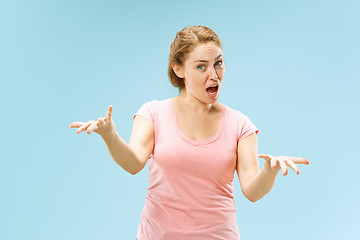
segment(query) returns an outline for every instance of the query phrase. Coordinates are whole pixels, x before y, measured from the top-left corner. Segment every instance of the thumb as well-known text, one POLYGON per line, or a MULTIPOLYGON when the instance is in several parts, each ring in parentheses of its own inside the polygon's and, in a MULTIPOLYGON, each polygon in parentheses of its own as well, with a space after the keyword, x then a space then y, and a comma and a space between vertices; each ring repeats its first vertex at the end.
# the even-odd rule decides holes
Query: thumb
POLYGON ((111 120, 112 113, 113 107, 111 104, 108 108, 105 118, 105 121, 108 122, 111 120))

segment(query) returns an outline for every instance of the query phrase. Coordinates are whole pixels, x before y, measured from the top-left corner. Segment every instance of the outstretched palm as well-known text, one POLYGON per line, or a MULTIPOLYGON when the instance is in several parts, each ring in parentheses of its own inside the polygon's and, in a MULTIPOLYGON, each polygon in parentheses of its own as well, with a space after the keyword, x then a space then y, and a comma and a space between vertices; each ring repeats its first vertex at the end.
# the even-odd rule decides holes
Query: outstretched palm
POLYGON ((70 128, 78 128, 76 132, 78 134, 86 130, 89 135, 91 132, 95 132, 99 134, 103 137, 106 136, 113 134, 116 130, 115 125, 111 117, 113 107, 111 104, 108 108, 105 118, 100 118, 99 117, 97 121, 92 120, 85 122, 79 122, 77 121, 70 124, 70 128))
POLYGON ((294 170, 296 174, 299 174, 299 169, 296 164, 307 164, 311 163, 307 159, 303 158, 288 156, 274 156, 267 154, 259 154, 258 156, 259 158, 263 158, 272 168, 280 167, 282 170, 284 176, 287 175, 288 170, 287 167, 288 166, 294 170))

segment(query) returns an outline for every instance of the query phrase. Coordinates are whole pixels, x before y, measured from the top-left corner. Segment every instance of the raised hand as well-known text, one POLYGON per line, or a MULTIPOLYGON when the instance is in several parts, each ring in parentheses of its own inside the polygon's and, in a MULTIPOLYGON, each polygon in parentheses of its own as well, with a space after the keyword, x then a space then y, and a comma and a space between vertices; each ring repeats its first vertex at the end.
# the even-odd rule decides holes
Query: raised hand
POLYGON ((267 154, 259 154, 258 156, 259 158, 263 158, 271 167, 272 168, 280 167, 282 171, 284 176, 287 175, 288 170, 287 167, 288 166, 294 170, 296 174, 299 174, 299 169, 296 164, 307 164, 311 163, 307 159, 303 158, 288 156, 274 156, 267 154))
POLYGON ((113 107, 111 104, 108 108, 105 118, 100 118, 99 117, 97 121, 92 120, 85 122, 74 122, 70 124, 70 128, 78 128, 76 132, 78 134, 84 131, 86 131, 89 135, 91 132, 95 132, 99 134, 103 137, 108 136, 112 134, 116 131, 115 125, 111 117, 113 107))

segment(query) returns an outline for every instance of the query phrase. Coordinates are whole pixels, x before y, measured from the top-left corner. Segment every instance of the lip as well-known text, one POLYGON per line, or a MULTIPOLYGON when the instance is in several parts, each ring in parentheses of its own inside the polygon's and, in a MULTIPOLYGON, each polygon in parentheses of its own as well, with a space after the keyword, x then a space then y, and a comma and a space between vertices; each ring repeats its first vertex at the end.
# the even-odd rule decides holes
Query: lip
POLYGON ((216 80, 216 82, 213 82, 207 86, 206 85, 206 89, 210 87, 216 86, 220 87, 220 80, 216 80))
POLYGON ((216 83, 216 84, 209 85, 206 89, 210 87, 217 87, 217 89, 215 93, 213 94, 212 94, 207 91, 206 92, 207 96, 212 99, 216 99, 218 97, 220 88, 220 84, 216 83))

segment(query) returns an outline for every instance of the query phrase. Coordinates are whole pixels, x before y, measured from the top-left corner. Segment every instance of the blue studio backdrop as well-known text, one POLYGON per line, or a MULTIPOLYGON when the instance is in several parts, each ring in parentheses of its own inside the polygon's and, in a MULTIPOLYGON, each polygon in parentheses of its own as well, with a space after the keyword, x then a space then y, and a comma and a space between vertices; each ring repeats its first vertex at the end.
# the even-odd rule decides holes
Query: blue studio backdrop
POLYGON ((358 186, 359 150, 360 28, 359 1, 343 0, 203 1, 107 1, 0 0, 0 75, 1 87, 0 216, 0 240, 135 239, 148 184, 148 168, 133 176, 122 169, 112 160, 101 137, 96 134, 77 134, 68 125, 74 121, 85 121, 104 116, 109 104, 114 106, 113 119, 121 136, 128 141, 131 131, 133 115, 143 103, 156 99, 160 100, 176 96, 178 91, 170 85, 167 75, 169 47, 177 32, 189 25, 204 25, 213 29, 223 41, 226 73, 219 101, 246 114, 259 129, 259 152, 275 155, 303 156, 310 160, 310 166, 300 166, 299 177, 292 171, 285 177, 279 174, 274 189, 257 203, 251 203, 242 195, 238 178, 234 179, 237 220, 242 238, 248 240, 267 239, 318 240, 355 239, 360 225, 360 190, 358 186))

